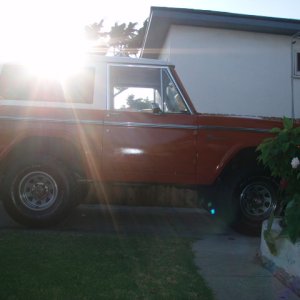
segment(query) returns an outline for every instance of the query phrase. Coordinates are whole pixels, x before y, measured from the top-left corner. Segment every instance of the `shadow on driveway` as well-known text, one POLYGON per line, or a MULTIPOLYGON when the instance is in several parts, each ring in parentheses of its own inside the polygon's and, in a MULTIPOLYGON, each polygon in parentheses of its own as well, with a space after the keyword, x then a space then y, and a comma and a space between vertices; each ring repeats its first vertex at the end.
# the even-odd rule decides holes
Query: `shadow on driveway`
MULTIPOLYGON (((106 234, 120 234, 124 235, 139 234, 166 236, 175 236, 200 238, 204 235, 217 234, 226 234, 232 231, 213 216, 209 215, 205 210, 192 208, 146 207, 112 206, 110 207, 102 205, 80 205, 60 224, 50 229, 54 230, 73 231, 94 232, 106 234)), ((1 203, 0 210, 0 229, 16 229, 24 227, 14 222, 6 213, 1 203)))

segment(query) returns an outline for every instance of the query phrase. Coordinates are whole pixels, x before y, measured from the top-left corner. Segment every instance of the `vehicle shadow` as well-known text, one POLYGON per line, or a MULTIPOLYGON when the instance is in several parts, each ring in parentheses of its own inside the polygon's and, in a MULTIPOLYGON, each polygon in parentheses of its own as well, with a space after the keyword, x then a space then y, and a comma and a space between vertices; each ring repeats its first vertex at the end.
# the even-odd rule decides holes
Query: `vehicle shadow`
MULTIPOLYGON (((57 225, 50 228, 50 230, 59 231, 92 232, 104 234, 137 235, 174 236, 200 238, 205 235, 229 234, 231 231, 226 225, 215 217, 211 215, 203 209, 191 208, 157 207, 148 207, 126 206, 114 205, 110 206, 95 204, 86 204, 76 207, 64 221, 57 225)), ((0 229, 24 229, 24 227, 14 222, 6 213, 1 204, 0 209, 0 229)))

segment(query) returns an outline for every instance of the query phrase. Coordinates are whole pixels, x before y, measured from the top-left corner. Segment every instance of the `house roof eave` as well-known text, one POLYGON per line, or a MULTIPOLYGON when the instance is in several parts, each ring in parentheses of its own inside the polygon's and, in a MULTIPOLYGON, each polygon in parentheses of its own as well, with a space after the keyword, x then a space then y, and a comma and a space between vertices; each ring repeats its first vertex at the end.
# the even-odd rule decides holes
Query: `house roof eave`
POLYGON ((148 25, 145 37, 141 56, 149 58, 157 58, 159 55, 171 25, 194 26, 213 28, 217 28, 265 33, 285 35, 291 36, 300 31, 300 20, 278 18, 237 14, 211 11, 162 7, 151 7, 151 11, 148 25))

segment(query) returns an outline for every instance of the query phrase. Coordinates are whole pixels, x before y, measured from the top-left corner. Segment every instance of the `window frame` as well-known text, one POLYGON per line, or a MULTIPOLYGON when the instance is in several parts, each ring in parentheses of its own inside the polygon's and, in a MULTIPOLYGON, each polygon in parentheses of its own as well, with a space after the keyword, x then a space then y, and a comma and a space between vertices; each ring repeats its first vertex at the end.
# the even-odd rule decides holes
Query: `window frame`
POLYGON ((300 49, 296 49, 294 52, 293 59, 293 76, 297 78, 300 78, 300 49))
POLYGON ((129 68, 132 67, 136 68, 159 69, 160 71, 160 91, 163 103, 165 102, 163 88, 163 71, 165 71, 170 80, 174 85, 178 91, 180 96, 182 99, 184 103, 187 108, 187 112, 185 113, 173 113, 165 112, 163 107, 162 113, 165 114, 174 114, 172 115, 180 114, 178 115, 185 114, 193 114, 192 110, 187 101, 184 95, 176 81, 170 70, 168 66, 152 65, 145 65, 131 64, 127 64, 109 63, 107 66, 107 109, 112 111, 116 111, 113 106, 113 97, 112 93, 111 76, 111 67, 125 67, 129 68))

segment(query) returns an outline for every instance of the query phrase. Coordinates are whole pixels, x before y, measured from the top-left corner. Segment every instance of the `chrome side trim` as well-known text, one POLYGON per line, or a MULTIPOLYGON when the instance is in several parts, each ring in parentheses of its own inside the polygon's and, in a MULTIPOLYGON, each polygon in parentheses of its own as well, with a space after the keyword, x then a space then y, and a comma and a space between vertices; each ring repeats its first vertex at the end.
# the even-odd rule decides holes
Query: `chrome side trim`
POLYGON ((76 124, 89 124, 98 125, 102 125, 105 123, 101 120, 99 121, 91 120, 87 120, 67 119, 44 118, 34 117, 18 117, 4 116, 0 116, 0 120, 15 121, 21 121, 40 122, 57 123, 76 124))
POLYGON ((182 129, 186 129, 197 130, 198 128, 198 126, 191 125, 177 124, 166 124, 158 123, 160 124, 149 123, 131 122, 114 122, 106 121, 105 120, 104 125, 109 126, 115 126, 134 127, 141 127, 160 128, 167 128, 182 129))
POLYGON ((99 125, 112 126, 135 127, 163 128, 187 129, 194 130, 205 130, 228 131, 240 131, 247 132, 266 133, 270 133, 271 129, 259 128, 235 127, 218 126, 202 125, 197 126, 197 125, 174 124, 154 123, 132 122, 120 122, 97 120, 92 120, 62 119, 50 118, 28 117, 20 117, 4 116, 0 116, 0 120, 17 121, 43 122, 54 123, 77 124, 99 125))
POLYGON ((99 125, 112 126, 135 127, 139 127, 162 128, 169 128, 186 129, 197 130, 198 126, 189 125, 173 124, 160 124, 135 122, 117 122, 103 121, 87 120, 65 119, 67 120, 59 119, 28 117, 18 117, 4 116, 0 116, 0 120, 17 121, 43 122, 57 123, 74 124, 78 124, 99 125))
POLYGON ((255 128, 239 127, 235 127, 219 126, 215 126, 199 125, 198 128, 200 130, 211 130, 228 131, 243 131, 248 132, 265 133, 270 133, 271 129, 259 128, 255 128))

